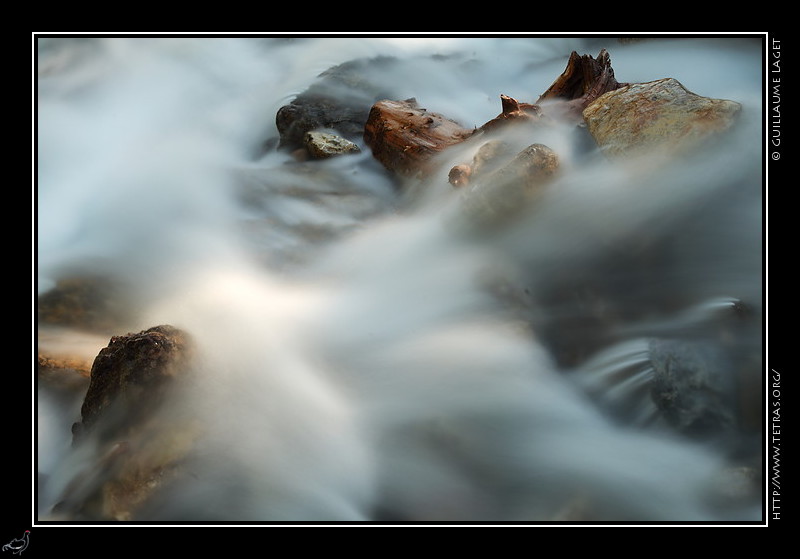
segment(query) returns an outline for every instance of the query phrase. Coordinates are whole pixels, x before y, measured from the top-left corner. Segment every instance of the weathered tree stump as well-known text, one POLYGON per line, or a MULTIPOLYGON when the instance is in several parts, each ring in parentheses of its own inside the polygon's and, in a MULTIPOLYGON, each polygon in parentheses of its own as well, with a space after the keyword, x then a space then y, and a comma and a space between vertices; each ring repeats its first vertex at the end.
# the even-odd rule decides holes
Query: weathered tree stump
POLYGON ((582 120, 582 112, 591 103, 605 93, 615 90, 629 84, 618 82, 615 77, 609 53, 605 49, 601 49, 596 59, 589 55, 579 55, 574 50, 570 56, 566 69, 538 99, 536 105, 554 101, 558 103, 549 103, 554 113, 557 112, 561 118, 568 118, 578 122, 582 120))

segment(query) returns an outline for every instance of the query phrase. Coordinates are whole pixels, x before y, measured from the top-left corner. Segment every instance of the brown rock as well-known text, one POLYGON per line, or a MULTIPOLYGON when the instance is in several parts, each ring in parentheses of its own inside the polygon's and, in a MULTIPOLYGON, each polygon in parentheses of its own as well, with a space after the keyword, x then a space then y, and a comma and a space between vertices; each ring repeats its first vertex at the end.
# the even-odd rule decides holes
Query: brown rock
POLYGON ((84 331, 57 327, 40 326, 37 330, 37 365, 36 370, 37 390, 45 390, 58 397, 67 396, 72 403, 73 398, 80 398, 85 394, 88 386, 92 364, 99 351, 109 341, 106 336, 88 333, 84 331))
POLYGON ((120 421, 127 425, 146 417, 161 400, 172 380, 186 372, 190 357, 190 345, 187 335, 180 330, 163 324, 138 333, 112 337, 107 347, 103 348, 95 359, 91 369, 90 382, 81 410, 82 422, 72 429, 76 436, 92 428, 113 405, 119 416, 113 418, 115 423, 120 421))
POLYGON ((469 183, 472 172, 472 166, 465 164, 461 164, 453 167, 448 174, 448 179, 451 184, 456 187, 462 187, 468 185, 469 183))
POLYGON ((37 379, 49 387, 57 388, 61 391, 69 391, 86 387, 86 382, 89 377, 91 364, 85 360, 78 357, 62 356, 51 356, 37 351, 37 379))
POLYGON ((156 491, 182 474, 182 465, 191 451, 199 434, 199 422, 190 412, 177 405, 165 405, 177 381, 186 377, 191 359, 191 344, 185 332, 170 326, 162 325, 134 334, 113 337, 108 345, 99 352, 92 366, 90 382, 81 410, 82 421, 73 426, 74 443, 78 445, 91 437, 92 443, 84 451, 91 452, 92 460, 67 486, 53 512, 73 518, 125 521, 135 519, 138 511, 156 491))
POLYGON ((741 105, 733 101, 703 97, 689 91, 679 82, 671 77, 652 82, 630 84, 600 96, 582 112, 591 134, 602 149, 610 157, 631 156, 661 152, 668 155, 688 152, 702 142, 727 130, 733 126, 741 110, 741 105))

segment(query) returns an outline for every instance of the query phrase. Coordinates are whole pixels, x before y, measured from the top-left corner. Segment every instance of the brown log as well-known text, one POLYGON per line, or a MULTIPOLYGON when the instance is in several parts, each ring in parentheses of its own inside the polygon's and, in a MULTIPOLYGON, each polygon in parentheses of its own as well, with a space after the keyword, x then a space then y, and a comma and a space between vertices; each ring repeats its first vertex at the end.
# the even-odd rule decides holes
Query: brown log
POLYGON ((386 100, 377 102, 372 106, 365 126, 364 135, 365 142, 371 149, 374 157, 388 169, 401 175, 412 176, 419 174, 426 174, 432 170, 431 159, 446 148, 459 143, 472 136, 476 130, 464 128, 455 122, 418 106, 414 98, 402 101, 386 100))

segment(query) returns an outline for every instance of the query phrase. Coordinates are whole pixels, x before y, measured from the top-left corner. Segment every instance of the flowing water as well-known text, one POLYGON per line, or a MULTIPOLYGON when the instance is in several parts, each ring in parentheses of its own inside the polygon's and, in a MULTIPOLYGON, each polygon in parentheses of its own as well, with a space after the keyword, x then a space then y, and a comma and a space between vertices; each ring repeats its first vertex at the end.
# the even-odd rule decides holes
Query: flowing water
MULTIPOLYGON (((190 332, 199 354, 193 383, 172 400, 163 422, 190 417, 201 433, 176 484, 165 486, 133 519, 160 521, 608 521, 744 521, 761 519, 759 488, 745 497, 731 495, 729 473, 758 454, 759 425, 721 437, 697 438, 669 427, 648 395, 660 361, 650 359, 649 339, 662 338, 707 343, 726 356, 717 381, 739 392, 760 379, 762 275, 762 46, 758 38, 664 38, 624 43, 612 38, 55 38, 38 40, 38 159, 36 277, 38 294, 46 293, 64 275, 98 275, 123 286, 128 313, 120 329, 76 339, 93 356, 112 336, 167 323, 190 332), (740 121, 723 143, 673 165, 652 170, 611 164, 571 129, 554 129, 533 140, 554 148, 565 171, 537 207, 497 228, 472 227, 460 212, 458 195, 442 175, 400 186, 363 148, 362 153, 298 166, 288 152, 276 148, 275 113, 331 67, 358 58, 393 56, 403 63, 371 67, 369 78, 399 99, 411 98, 471 129, 500 113, 500 93, 533 103, 565 68, 570 51, 594 55, 606 47, 619 82, 644 82, 672 76, 698 95, 734 100, 744 105, 740 121), (730 317, 741 304, 751 310, 743 326, 730 317)), ((70 447, 70 425, 79 418, 80 392, 59 396, 39 385, 37 450, 39 519, 86 520, 78 514, 51 509, 77 478, 90 486, 102 478, 101 449, 70 447)), ((76 332, 41 330, 38 343, 75 340, 76 332)), ((456 149, 444 156, 461 163, 465 154, 456 149)))

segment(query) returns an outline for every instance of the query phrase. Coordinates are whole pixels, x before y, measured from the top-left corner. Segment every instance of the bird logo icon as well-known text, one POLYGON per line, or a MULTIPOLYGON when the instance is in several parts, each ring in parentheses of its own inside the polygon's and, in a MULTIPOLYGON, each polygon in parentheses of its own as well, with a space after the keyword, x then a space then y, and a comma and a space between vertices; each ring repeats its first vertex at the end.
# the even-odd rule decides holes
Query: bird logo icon
POLYGON ((20 554, 27 548, 29 541, 29 537, 30 531, 26 529, 22 537, 18 539, 16 538, 11 541, 3 546, 3 551, 10 551, 14 554, 20 554))

